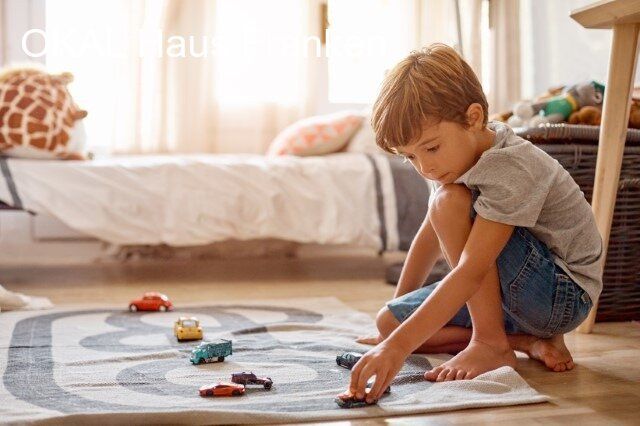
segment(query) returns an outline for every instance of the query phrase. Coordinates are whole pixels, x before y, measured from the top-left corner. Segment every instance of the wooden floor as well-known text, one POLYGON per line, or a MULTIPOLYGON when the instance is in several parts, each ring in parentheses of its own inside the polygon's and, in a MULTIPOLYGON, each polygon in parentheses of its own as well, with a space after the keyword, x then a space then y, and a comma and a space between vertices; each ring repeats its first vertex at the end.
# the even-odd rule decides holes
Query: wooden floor
MULTIPOLYGON (((374 315, 393 292, 393 288, 383 282, 384 266, 381 258, 360 256, 344 258, 222 260, 197 263, 178 263, 135 265, 112 265, 76 267, 0 268, 0 283, 10 290, 48 297, 57 305, 70 305, 90 302, 125 303, 147 290, 155 290, 168 293, 176 304, 198 301, 250 300, 295 297, 335 296, 353 308, 374 315)), ((540 365, 523 357, 519 357, 518 371, 535 389, 552 397, 552 402, 526 406, 469 410, 420 416, 384 418, 340 423, 345 424, 557 424, 603 425, 626 424, 640 425, 640 324, 636 322, 597 324, 592 335, 569 334, 567 341, 578 365, 572 372, 550 373, 540 365)))

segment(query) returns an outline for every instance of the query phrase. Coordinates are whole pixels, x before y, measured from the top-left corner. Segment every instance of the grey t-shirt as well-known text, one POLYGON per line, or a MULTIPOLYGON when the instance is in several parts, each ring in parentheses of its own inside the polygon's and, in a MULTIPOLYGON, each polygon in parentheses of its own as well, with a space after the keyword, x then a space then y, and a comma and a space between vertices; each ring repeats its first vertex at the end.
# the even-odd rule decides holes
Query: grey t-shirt
POLYGON ((602 291, 602 239, 597 229, 593 213, 580 188, 558 161, 530 142, 518 136, 505 123, 491 122, 487 126, 496 133, 493 146, 482 154, 477 163, 455 181, 479 192, 474 208, 480 216, 493 221, 526 228, 553 252, 555 262, 579 285, 583 288, 595 303, 602 291))

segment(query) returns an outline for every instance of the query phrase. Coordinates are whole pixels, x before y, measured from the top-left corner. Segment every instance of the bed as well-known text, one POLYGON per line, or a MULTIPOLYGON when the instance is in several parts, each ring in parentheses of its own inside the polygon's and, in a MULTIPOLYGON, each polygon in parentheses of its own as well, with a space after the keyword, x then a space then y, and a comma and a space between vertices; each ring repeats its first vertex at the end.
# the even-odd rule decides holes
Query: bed
POLYGON ((407 250, 426 212, 430 187, 410 166, 397 158, 383 154, 341 153, 318 157, 235 155, 126 156, 94 160, 89 162, 32 160, 1 158, 0 163, 4 182, 0 184, 0 200, 7 208, 22 209, 33 213, 53 216, 71 228, 89 236, 117 245, 164 244, 178 247, 201 245, 232 239, 247 240, 271 238, 302 243, 345 244, 373 248, 380 251, 407 250))

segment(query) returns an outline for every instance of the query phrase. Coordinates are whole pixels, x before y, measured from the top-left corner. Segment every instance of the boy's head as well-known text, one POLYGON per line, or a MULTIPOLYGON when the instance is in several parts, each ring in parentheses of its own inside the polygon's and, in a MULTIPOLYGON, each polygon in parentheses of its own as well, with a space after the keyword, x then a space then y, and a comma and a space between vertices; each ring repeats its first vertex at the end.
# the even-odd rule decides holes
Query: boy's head
POLYGON ((486 145, 488 105, 480 83, 472 69, 451 47, 441 44, 433 44, 411 54, 394 67, 385 78, 379 95, 374 105, 372 117, 372 124, 375 131, 377 144, 386 151, 404 156, 409 159, 420 173, 426 178, 451 182, 469 169, 477 160, 482 147, 486 145))

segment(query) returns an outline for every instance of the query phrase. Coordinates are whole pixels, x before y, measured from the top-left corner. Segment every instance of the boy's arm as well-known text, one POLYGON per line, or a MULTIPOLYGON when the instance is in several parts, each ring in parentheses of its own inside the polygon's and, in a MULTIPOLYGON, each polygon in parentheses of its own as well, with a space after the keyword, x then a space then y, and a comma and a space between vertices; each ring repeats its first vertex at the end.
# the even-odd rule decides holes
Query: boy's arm
POLYGON ((418 288, 423 284, 434 265, 440 256, 441 252, 438 238, 427 214, 418 232, 414 238, 408 252, 394 296, 395 299, 418 288))
POLYGON ((479 288, 485 276, 498 257, 513 233, 514 226, 491 221, 478 215, 475 220, 468 239, 456 267, 443 279, 441 283, 422 304, 411 317, 397 328, 388 338, 390 344, 398 345, 410 353, 412 352, 444 326, 479 288))
POLYGON ((490 268, 494 264, 513 232, 514 226, 487 220, 478 215, 475 220, 470 234, 457 265, 412 315, 396 329, 382 342, 362 357, 352 369, 350 391, 362 396, 369 378, 376 374, 376 381, 370 394, 374 398, 378 397, 399 371, 406 357, 444 326, 478 289, 490 268))

